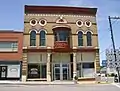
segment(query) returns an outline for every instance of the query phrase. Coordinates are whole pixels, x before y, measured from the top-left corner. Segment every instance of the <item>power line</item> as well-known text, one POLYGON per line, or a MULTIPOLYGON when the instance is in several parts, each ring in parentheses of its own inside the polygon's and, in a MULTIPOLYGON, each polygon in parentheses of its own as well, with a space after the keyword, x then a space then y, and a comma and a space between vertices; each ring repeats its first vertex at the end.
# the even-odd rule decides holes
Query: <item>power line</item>
POLYGON ((107 50, 105 49, 109 49, 112 45, 113 44, 110 45, 106 48, 99 53, 101 54, 103 53, 107 50))
MULTIPOLYGON (((105 34, 110 31, 106 31, 105 30, 104 35, 101 35, 103 36, 99 39, 102 40, 105 38, 103 37, 107 35, 105 34)), ((117 21, 116 19, 113 23, 112 21, 112 25, 116 23, 117 21)), ((110 28, 106 28, 108 29, 104 29, 106 30, 110 30, 110 28)))

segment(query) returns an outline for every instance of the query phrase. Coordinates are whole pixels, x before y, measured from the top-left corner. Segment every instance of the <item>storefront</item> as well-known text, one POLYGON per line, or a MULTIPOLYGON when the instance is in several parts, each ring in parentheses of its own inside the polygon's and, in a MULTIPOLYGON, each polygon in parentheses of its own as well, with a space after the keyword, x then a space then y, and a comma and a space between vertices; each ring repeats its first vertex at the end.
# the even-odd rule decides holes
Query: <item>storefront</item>
POLYGON ((88 52, 90 53, 82 52, 81 53, 77 53, 77 57, 76 55, 77 61, 77 76, 80 78, 94 78, 95 74, 95 63, 94 59, 95 61, 95 56, 94 52, 88 52))
POLYGON ((95 68, 95 61, 94 63, 95 57, 93 52, 87 53, 83 52, 82 54, 80 53, 76 53, 76 57, 75 55, 73 59, 73 54, 69 53, 59 53, 55 52, 57 53, 51 53, 50 59, 50 63, 47 62, 48 58, 47 53, 28 53, 28 59, 27 63, 28 61, 27 70, 27 80, 36 80, 47 81, 48 72, 50 73, 50 77, 51 81, 54 81, 59 80, 61 81, 66 80, 73 80, 74 74, 80 78, 94 78, 95 68), (47 69, 48 65, 50 69, 47 70, 47 69), (72 61, 75 59, 76 60, 76 64, 75 61, 72 61))
POLYGON ((71 63, 70 58, 70 53, 55 53, 53 54, 52 55, 52 80, 71 80, 71 64, 70 61, 71 63))
POLYGON ((46 80, 46 71, 47 73, 46 68, 47 61, 46 57, 47 59, 47 54, 43 53, 28 53, 28 61, 27 70, 28 68, 27 73, 27 80, 32 80, 30 79, 39 80, 46 80))
POLYGON ((20 80, 21 78, 21 61, 0 61, 0 80, 20 80))
MULTIPOLYGON (((53 53, 52 55, 51 53, 50 60, 50 64, 49 62, 50 68, 50 75, 51 73, 50 77, 52 77, 49 79, 54 80, 71 80, 71 69, 70 58, 70 54, 68 53, 63 54, 65 53, 60 54, 62 53, 53 53)), ((33 80, 31 79, 38 80, 47 80, 47 53, 28 53, 28 64, 27 69, 28 67, 27 74, 27 80, 33 80)))

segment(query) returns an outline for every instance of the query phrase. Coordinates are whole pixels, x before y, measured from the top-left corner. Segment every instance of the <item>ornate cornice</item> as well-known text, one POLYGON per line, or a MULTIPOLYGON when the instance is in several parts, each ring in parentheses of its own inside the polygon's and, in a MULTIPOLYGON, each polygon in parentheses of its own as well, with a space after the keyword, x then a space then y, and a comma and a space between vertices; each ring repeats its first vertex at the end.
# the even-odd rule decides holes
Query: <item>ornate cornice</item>
POLYGON ((79 15, 75 14, 77 15, 69 14, 25 14, 26 17, 26 15, 29 16, 60 16, 58 17, 63 16, 78 17, 83 17, 92 18, 96 16, 83 15, 79 15))
POLYGON ((25 5, 24 10, 25 8, 25 13, 27 14, 31 13, 35 13, 40 14, 41 13, 45 13, 54 14, 52 13, 59 14, 57 13, 62 14, 81 14, 94 15, 95 16, 97 12, 97 8, 93 8, 83 7, 77 7, 63 6, 44 6, 30 5, 25 5))

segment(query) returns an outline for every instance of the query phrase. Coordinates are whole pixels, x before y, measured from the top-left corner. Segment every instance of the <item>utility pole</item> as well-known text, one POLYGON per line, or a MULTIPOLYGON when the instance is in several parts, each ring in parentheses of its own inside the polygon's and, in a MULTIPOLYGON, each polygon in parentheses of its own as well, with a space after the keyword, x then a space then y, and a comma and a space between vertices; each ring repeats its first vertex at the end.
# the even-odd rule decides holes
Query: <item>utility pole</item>
MULTIPOLYGON (((108 20, 109 18, 110 29, 111 33, 111 37, 113 48, 115 60, 115 62, 117 62, 116 51, 114 39, 113 35, 113 31, 112 26, 111 19, 120 19, 120 17, 110 17, 109 15, 108 20)), ((119 72, 120 68, 118 67, 116 67, 116 70, 118 74, 118 82, 120 82, 120 73, 119 72)))

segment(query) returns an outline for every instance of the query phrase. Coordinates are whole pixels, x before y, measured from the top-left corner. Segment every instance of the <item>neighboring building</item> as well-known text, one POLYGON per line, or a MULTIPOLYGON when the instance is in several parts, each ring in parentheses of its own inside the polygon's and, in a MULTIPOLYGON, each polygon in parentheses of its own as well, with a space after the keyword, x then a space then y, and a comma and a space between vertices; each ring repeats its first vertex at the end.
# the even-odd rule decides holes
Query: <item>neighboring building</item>
POLYGON ((12 31, 0 30, 0 80, 20 80, 21 78, 21 70, 22 64, 21 66, 22 60, 22 46, 23 44, 22 45, 23 40, 22 42, 23 38, 23 33, 21 32, 12 31))
POLYGON ((96 72, 100 72, 99 54, 98 39, 96 16, 97 9, 95 8, 88 8, 74 7, 52 6, 31 6, 25 5, 25 12, 24 25, 23 52, 23 58, 22 75, 22 79, 23 81, 30 80, 52 81, 57 80, 71 80, 76 76, 78 76, 80 80, 81 79, 94 79, 94 75, 96 72))

